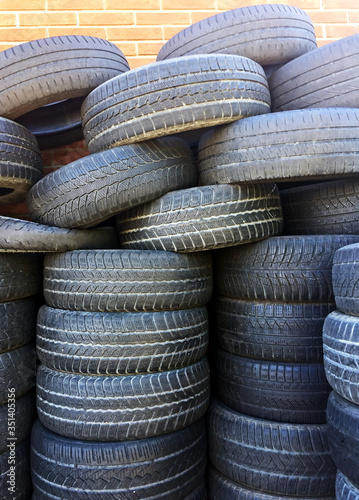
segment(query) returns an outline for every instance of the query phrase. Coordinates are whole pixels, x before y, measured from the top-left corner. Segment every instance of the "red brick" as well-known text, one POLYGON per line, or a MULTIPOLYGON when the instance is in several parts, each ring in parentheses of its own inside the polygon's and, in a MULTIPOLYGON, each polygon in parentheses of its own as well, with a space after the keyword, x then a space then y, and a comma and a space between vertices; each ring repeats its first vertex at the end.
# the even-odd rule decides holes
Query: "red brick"
POLYGON ((1 0, 0 5, 0 11, 15 11, 36 10, 45 10, 46 6, 46 0, 1 0))
POLYGON ((136 42, 129 42, 119 41, 119 42, 110 40, 124 53, 125 57, 132 56, 136 56, 137 54, 136 42))
MULTIPOLYGON (((0 26, 16 26, 16 15, 14 14, 9 14, 1 13, 0 20, 0 26)), ((0 5, 1 7, 1 2, 0 5)))
POLYGON ((318 48, 328 44, 329 43, 330 43, 336 40, 337 39, 317 39, 317 44, 318 48))
POLYGON ((118 27, 114 28, 110 27, 107 30, 109 40, 115 40, 119 41, 122 40, 127 41, 136 40, 162 40, 163 35, 161 27, 118 27))
POLYGON ((138 49, 138 55, 141 56, 146 56, 153 55, 157 56, 158 53, 160 49, 163 45, 163 42, 139 42, 137 43, 138 49))
POLYGON ((314 25, 316 38, 324 38, 324 33, 323 26, 321 25, 314 25))
POLYGON ((217 14, 219 12, 211 11, 200 11, 196 12, 191 12, 191 23, 193 24, 213 16, 217 14))
POLYGON ((323 0, 323 8, 326 9, 352 9, 355 2, 354 0, 323 0))
POLYGON ((304 9, 310 8, 312 9, 316 8, 320 9, 320 0, 297 0, 294 2, 291 0, 282 0, 274 2, 270 0, 269 1, 261 0, 218 0, 218 10, 229 10, 254 5, 270 4, 274 3, 279 4, 293 5, 293 4, 297 7, 304 9))
POLYGON ((0 52, 3 51, 4 51, 13 47, 19 44, 17 43, 8 43, 10 44, 4 43, 0 43, 0 52))
POLYGON ((359 24, 354 25, 350 25, 346 24, 338 25, 330 24, 332 25, 327 25, 325 28, 326 33, 326 37, 331 38, 342 38, 359 33, 359 24))
POLYGON ((121 0, 123 1, 115 0, 105 0, 105 9, 110 10, 127 10, 131 11, 142 10, 161 10, 160 0, 121 0))
POLYGON ((103 10, 104 6, 103 0, 47 0, 48 4, 47 9, 50 10, 77 10, 81 11, 82 10, 103 10))
POLYGON ((181 27, 177 26, 178 27, 165 27, 163 28, 164 32, 164 40, 168 40, 171 38, 180 31, 182 31, 186 26, 181 27))
POLYGON ((160 26, 167 25, 175 25, 179 24, 184 25, 190 25, 190 16, 189 12, 148 12, 144 13, 136 13, 136 25, 156 25, 160 26))
POLYGON ((21 26, 49 26, 72 25, 77 25, 77 18, 76 13, 72 12, 63 13, 57 12, 50 13, 44 12, 39 13, 19 13, 19 21, 21 26))
POLYGON ((42 28, 0 28, 0 40, 8 42, 24 42, 43 38, 47 36, 46 27, 42 28))
POLYGON ((129 57, 128 59, 130 66, 131 69, 153 63, 156 61, 156 57, 154 56, 142 57, 138 56, 140 57, 129 57))
POLYGON ((25 201, 23 202, 15 203, 7 205, 0 205, 0 214, 1 216, 5 216, 17 218, 24 220, 29 220, 29 217, 27 205, 25 201))
POLYGON ((134 13, 110 12, 90 12, 92 13, 84 12, 79 12, 79 24, 85 26, 100 26, 123 25, 129 25, 134 24, 134 13))
MULTIPOLYGON (((209 9, 216 9, 215 0, 196 0, 194 3, 193 0, 179 0, 175 1, 171 0, 163 0, 163 4, 162 6, 163 10, 202 10, 209 9)), ((223 7, 219 7, 220 9, 223 7)))
POLYGON ((87 150, 82 150, 70 149, 64 151, 54 152, 53 157, 53 166, 57 165, 62 166, 66 165, 86 156, 89 154, 87 150))
POLYGON ((63 36, 72 35, 80 35, 91 36, 106 39, 106 29, 103 27, 65 27, 67 28, 61 27, 49 27, 49 36, 58 36, 65 35, 63 36))
POLYGON ((306 12, 314 23, 330 24, 331 23, 347 23, 347 12, 342 10, 329 10, 325 11, 321 10, 306 10, 306 12))

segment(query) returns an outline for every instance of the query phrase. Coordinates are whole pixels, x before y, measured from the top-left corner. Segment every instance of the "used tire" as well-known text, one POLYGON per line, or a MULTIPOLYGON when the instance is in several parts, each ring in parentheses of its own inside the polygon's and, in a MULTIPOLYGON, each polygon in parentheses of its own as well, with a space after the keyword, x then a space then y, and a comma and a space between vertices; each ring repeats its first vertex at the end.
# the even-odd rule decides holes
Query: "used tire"
POLYGON ((45 257, 44 268, 44 296, 48 305, 55 308, 74 310, 112 312, 128 312, 184 309, 203 305, 209 301, 212 293, 212 264, 210 255, 206 254, 180 255, 169 252, 130 250, 115 250, 91 251, 80 250, 61 254, 49 254, 45 257))
POLYGON ((0 355, 0 404, 5 403, 9 398, 9 394, 15 395, 16 398, 18 398, 30 390, 35 384, 36 357, 35 348, 31 343, 0 355))
POLYGON ((258 240, 281 233, 283 221, 279 193, 274 184, 243 187, 237 185, 203 186, 176 191, 169 193, 149 203, 138 207, 122 214, 117 217, 117 224, 121 245, 126 248, 154 250, 163 250, 177 252, 193 252, 216 249, 240 244, 258 240))
POLYGON ((321 179, 352 175, 359 172, 359 138, 359 110, 349 108, 335 109, 319 109, 297 110, 249 117, 224 126, 212 129, 202 136, 199 145, 199 167, 201 184, 208 184, 297 181, 321 179))
POLYGON ((178 133, 230 122, 248 116, 270 112, 270 97, 264 72, 260 65, 244 57, 220 54, 218 55, 195 55, 166 61, 162 61, 134 69, 100 86, 87 97, 82 106, 82 121, 86 143, 91 153, 119 145, 128 144, 166 135, 178 133))
POLYGON ((0 454, 0 491, 4 500, 11 498, 11 500, 27 500, 31 497, 32 489, 31 475, 30 458, 30 445, 29 438, 17 446, 4 453, 0 454))
POLYGON ((35 338, 36 332, 36 323, 38 308, 38 301, 33 297, 26 298, 5 302, 0 302, 0 353, 12 350, 28 343, 35 338))
POLYGON ((42 289, 42 269, 43 257, 39 255, 30 253, 24 254, 0 253, 0 302, 15 300, 37 294, 42 289))
POLYGON ((354 486, 340 471, 337 472, 336 487, 336 500, 359 500, 359 489, 354 486))
POLYGON ((359 288, 357 284, 359 279, 359 245, 355 243, 337 251, 334 256, 332 273, 333 281, 333 286, 336 305, 339 310, 349 315, 359 315, 359 288))
POLYGON ((104 375, 149 373, 177 369, 193 364, 204 357, 208 342, 208 315, 205 307, 173 311, 134 313, 96 313, 55 309, 43 305, 39 311, 37 325, 37 351, 40 361, 49 368, 65 372, 88 374, 100 374, 104 375))

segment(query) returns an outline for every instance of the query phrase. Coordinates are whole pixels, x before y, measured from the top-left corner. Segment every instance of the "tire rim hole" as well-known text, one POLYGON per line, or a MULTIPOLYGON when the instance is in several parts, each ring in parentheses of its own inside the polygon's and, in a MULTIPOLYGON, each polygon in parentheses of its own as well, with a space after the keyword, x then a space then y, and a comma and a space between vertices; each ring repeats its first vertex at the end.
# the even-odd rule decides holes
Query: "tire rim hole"
POLYGON ((11 188, 0 187, 0 197, 3 196, 9 195, 10 194, 14 192, 14 190, 15 189, 11 188))

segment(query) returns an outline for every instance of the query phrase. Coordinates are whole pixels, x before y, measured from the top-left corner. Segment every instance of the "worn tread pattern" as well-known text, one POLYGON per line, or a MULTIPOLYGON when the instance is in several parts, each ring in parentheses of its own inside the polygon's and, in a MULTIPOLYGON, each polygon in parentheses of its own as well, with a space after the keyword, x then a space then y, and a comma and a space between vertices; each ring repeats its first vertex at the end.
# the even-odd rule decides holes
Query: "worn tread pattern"
POLYGON ((336 500, 359 500, 359 488, 357 488, 338 470, 337 474, 336 483, 336 500))
POLYGON ((8 301, 23 298, 37 294, 42 289, 42 267, 43 259, 42 255, 29 253, 27 254, 0 253, 0 302, 8 301))
POLYGON ((194 364, 180 369, 157 373, 135 375, 115 376, 78 375, 59 372, 40 365, 37 374, 37 409, 40 420, 45 427, 61 435, 75 439, 95 441, 109 441, 142 439, 178 430, 191 424, 202 417, 207 409, 209 401, 209 370, 206 358, 194 364))
POLYGON ((336 468, 330 456, 326 425, 305 425, 281 423, 258 419, 241 414, 229 409, 215 399, 210 406, 208 415, 209 451, 209 456, 214 467, 228 478, 240 485, 266 493, 281 495, 303 497, 323 497, 334 496, 336 468))
POLYGON ((199 145, 199 164, 201 184, 246 183, 269 181, 274 182, 304 180, 312 180, 347 176, 359 173, 359 110, 347 108, 331 109, 322 109, 296 110, 249 117, 239 121, 210 130, 201 137, 199 145))
POLYGON ((0 454, 0 495, 1 500, 7 500, 11 497, 11 500, 27 500, 31 497, 32 489, 31 475, 30 456, 30 440, 27 439, 15 447, 15 452, 8 451, 4 453, 0 454), (8 489, 9 473, 15 473, 15 486, 14 490, 10 492, 8 489), (16 469, 11 470, 11 466, 16 469))
POLYGON ((334 255, 332 272, 333 284, 336 305, 339 310, 346 314, 359 316, 359 288, 358 284, 359 280, 359 246, 356 242, 344 248, 340 249, 334 255))
POLYGON ((35 339, 36 331, 36 326, 38 307, 38 300, 34 297, 27 297, 27 298, 4 302, 0 302, 0 353, 14 349, 26 344, 35 339))
POLYGON ((36 354, 34 345, 31 343, 10 351, 0 354, 0 404, 5 403, 8 399, 8 389, 14 389, 16 397, 20 397, 31 389, 35 384, 36 354))
POLYGON ((30 190, 27 199, 30 216, 34 221, 55 226, 74 228, 92 226, 122 211, 156 198, 169 191, 196 185, 198 176, 193 155, 187 143, 178 138, 173 137, 152 140, 139 144, 123 146, 82 158, 47 175, 30 190))
POLYGON ((163 252, 139 250, 110 250, 94 251, 79 250, 60 254, 47 254, 44 263, 44 296, 48 305, 55 308, 74 310, 112 312, 131 312, 184 309, 201 306, 208 302, 212 293, 212 263, 210 254, 177 254, 170 252, 163 252))
POLYGON ((119 145, 126 144, 229 122, 248 116, 270 112, 270 99, 267 82, 263 69, 255 62, 239 56, 220 55, 196 55, 159 62, 134 69, 101 85, 86 98, 82 106, 82 119, 85 141, 91 153, 119 145))
POLYGON ((123 375, 156 372, 177 369, 193 364, 204 357, 208 343, 208 315, 205 307, 174 311, 135 313, 101 313, 63 310, 42 306, 38 312, 36 345, 38 356, 41 362, 49 368, 65 372, 87 374, 102 374, 123 375))
POLYGON ((255 243, 219 250, 215 263, 217 292, 221 295, 246 300, 265 300, 285 302, 328 302, 333 301, 332 272, 333 257, 336 250, 351 243, 358 241, 359 236, 349 235, 304 235, 302 236, 277 236, 255 243))
POLYGON ((31 452, 34 488, 38 500, 129 500, 148 500, 156 498, 163 500, 181 500, 191 493, 203 479, 205 466, 206 440, 204 420, 201 420, 184 429, 164 435, 143 440, 103 443, 80 441, 61 437, 43 427, 39 421, 35 423, 32 434, 32 447, 31 452), (79 467, 74 467, 75 462, 79 467))

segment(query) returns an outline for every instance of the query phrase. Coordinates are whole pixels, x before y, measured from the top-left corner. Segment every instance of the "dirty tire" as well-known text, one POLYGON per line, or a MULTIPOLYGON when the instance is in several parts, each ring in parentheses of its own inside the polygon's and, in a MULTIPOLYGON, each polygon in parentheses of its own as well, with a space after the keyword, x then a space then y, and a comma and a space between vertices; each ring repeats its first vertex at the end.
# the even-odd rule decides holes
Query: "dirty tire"
POLYGON ((208 315, 205 307, 173 311, 126 313, 103 313, 61 310, 43 306, 39 310, 37 325, 37 352, 40 360, 46 367, 64 372, 85 374, 122 375, 157 372, 182 368, 198 361, 204 357, 208 342, 208 315))
POLYGON ((61 254, 49 254, 45 257, 44 268, 44 296, 48 305, 55 308, 74 310, 112 312, 131 312, 184 309, 201 306, 208 302, 212 293, 212 262, 209 254, 180 255, 169 252, 130 250, 113 250, 91 251, 80 250, 61 254))
POLYGON ((120 49, 110 42, 99 38, 76 35, 74 36, 59 36, 41 39, 21 44, 1 52, 0 57, 0 106, 4 117, 14 119, 28 112, 45 105, 72 98, 86 95, 102 83, 129 69, 128 63, 120 49))
POLYGON ((201 137, 199 148, 199 161, 200 179, 202 184, 245 183, 270 181, 274 182, 321 179, 352 175, 359 172, 359 110, 344 108, 341 109, 320 109, 298 110, 250 117, 209 131, 201 137))
POLYGON ((244 117, 270 112, 270 98, 266 78, 262 67, 253 61, 238 56, 220 55, 195 55, 151 64, 134 69, 100 86, 87 97, 82 106, 82 121, 86 145, 91 153, 123 144, 128 144, 158 137, 212 126, 236 120, 244 117))
POLYGON ((15 300, 37 294, 42 288, 42 270, 43 256, 35 254, 20 254, 0 253, 0 302, 15 300))
POLYGON ((219 399, 228 407, 244 414, 272 421, 302 424, 320 424, 325 423, 326 415, 326 407, 331 388, 326 379, 323 363, 283 363, 253 360, 235 355, 219 349, 217 353, 215 382, 219 399))
POLYGON ((203 186, 175 191, 167 194, 149 203, 123 213, 117 217, 117 224, 121 246, 125 248, 155 250, 163 250, 177 252, 193 252, 217 249, 258 240, 281 233, 283 225, 282 213, 279 192, 274 184, 243 187, 237 185, 203 186))
POLYGON ((36 354, 35 349, 32 343, 26 345, 0 355, 0 404, 5 403, 8 399, 8 394, 14 394, 18 398, 30 390, 35 384, 36 354))
POLYGON ((96 499, 111 500, 115 498, 119 500, 141 500, 153 498, 160 498, 166 500, 181 500, 192 492, 203 480, 205 464, 206 440, 204 420, 201 420, 184 429, 164 435, 143 440, 103 443, 79 441, 62 437, 48 430, 37 421, 34 426, 32 434, 32 447, 31 451, 34 489, 38 500, 47 500, 51 494, 52 499, 61 500, 70 494, 71 500, 81 500, 96 499), (77 468, 72 467, 74 463, 78 464, 77 468))
POLYGON ((274 237, 255 243, 220 250, 217 255, 215 268, 216 272, 217 293, 229 297, 247 300, 264 300, 284 302, 328 302, 333 301, 332 272, 333 257, 336 250, 351 243, 358 241, 359 236, 345 235, 328 235, 316 236, 284 236, 274 237))
POLYGON ((0 489, 1 493, 7 492, 2 496, 2 499, 6 500, 10 498, 13 500, 27 500, 31 497, 32 489, 30 459, 30 440, 28 439, 15 447, 15 451, 10 451, 0 454, 0 489), (7 496, 9 485, 9 474, 15 474, 15 486, 11 493, 7 496), (15 467, 15 469, 11 469, 11 467, 15 467))
POLYGON ((226 351, 236 355, 259 360, 292 363, 317 363, 323 361, 323 351, 322 332, 324 320, 335 307, 334 303, 306 303, 302 302, 296 303, 261 301, 247 301, 218 296, 215 303, 216 321, 216 336, 218 344, 226 351))
POLYGON ((337 474, 336 485, 336 500, 359 500, 359 488, 357 488, 338 470, 337 474))
POLYGON ((36 324, 38 308, 38 301, 33 297, 26 298, 5 302, 0 302, 0 353, 12 350, 28 343, 35 338, 36 332, 36 324))
POLYGON ((267 493, 290 496, 303 497, 323 497, 334 496, 336 467, 330 457, 326 425, 305 425, 281 423, 258 419, 241 414, 229 409, 218 401, 214 400, 211 405, 208 413, 209 457, 214 467, 228 478, 240 485, 267 493))
POLYGON ((358 285, 359 275, 359 245, 355 243, 344 248, 336 252, 333 261, 332 278, 333 276, 333 286, 336 305, 339 310, 346 314, 359 316, 359 289, 358 285))
POLYGON ((302 10, 295 7, 283 5, 261 5, 235 9, 212 16, 198 22, 182 30, 171 38, 160 50, 157 57, 157 61, 194 54, 211 54, 215 53, 239 55, 253 60, 262 65, 278 64, 286 62, 299 56, 317 47, 313 24, 309 16, 302 10))
POLYGON ((328 437, 330 445, 332 458, 338 468, 349 480, 357 488, 359 488, 359 479, 358 475, 359 463, 359 406, 344 399, 333 390, 328 401, 327 413, 328 431, 328 437))
POLYGON ((306 108, 325 107, 357 107, 359 92, 359 70, 356 63, 359 50, 359 35, 356 34, 328 44, 301 56, 283 66, 269 77, 269 83, 272 101, 272 111, 281 111, 306 108))
POLYGON ((85 157, 55 171, 43 178, 30 192, 27 199, 31 219, 37 222, 62 227, 74 228, 79 227, 83 228, 92 226, 122 211, 154 199, 172 190, 196 185, 198 176, 193 155, 187 143, 177 137, 156 139, 139 144, 123 146, 85 157))
POLYGON ((207 500, 207 491, 206 482, 202 481, 196 489, 192 491, 189 495, 184 498, 184 500, 207 500))
POLYGON ((209 372, 207 359, 205 358, 195 364, 176 370, 150 374, 115 376, 77 375, 54 371, 40 364, 37 374, 37 409, 40 420, 45 427, 61 435, 75 439, 95 441, 111 441, 141 439, 178 430, 191 424, 203 416, 207 409, 209 400, 209 372))

